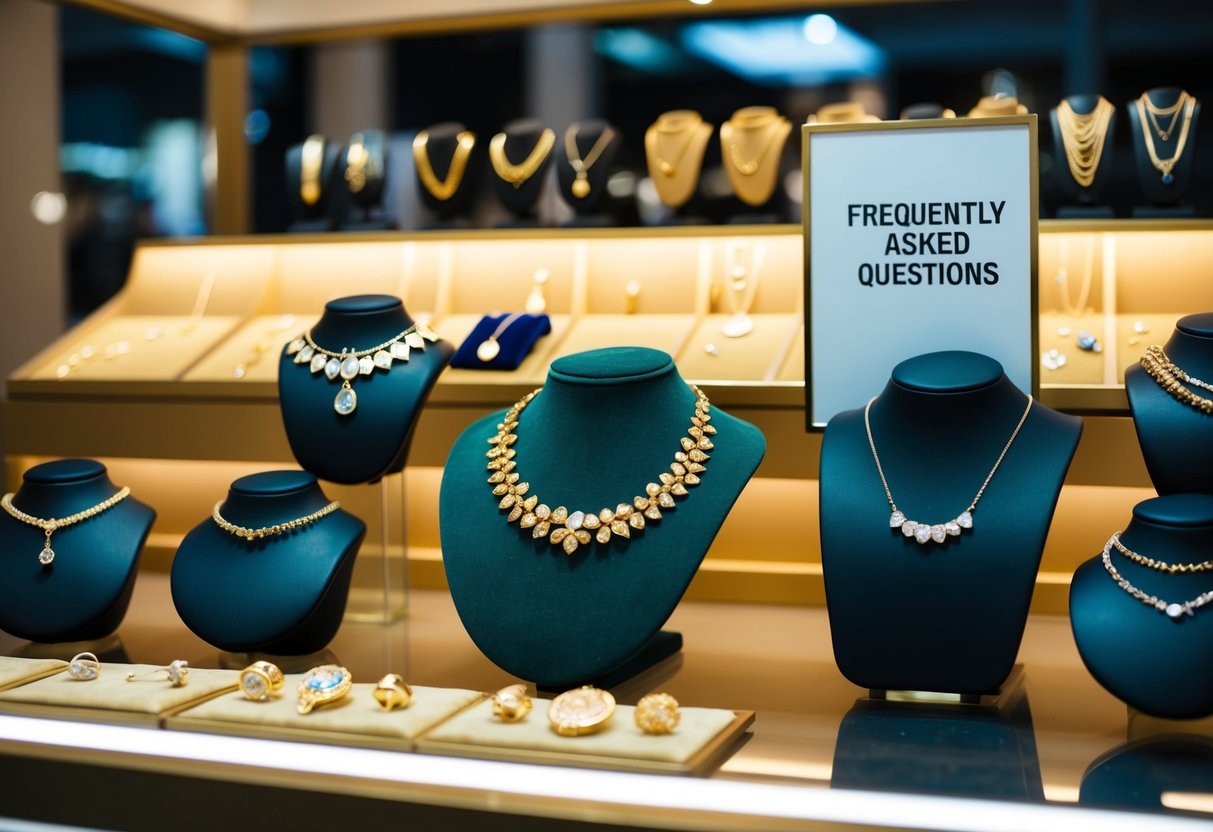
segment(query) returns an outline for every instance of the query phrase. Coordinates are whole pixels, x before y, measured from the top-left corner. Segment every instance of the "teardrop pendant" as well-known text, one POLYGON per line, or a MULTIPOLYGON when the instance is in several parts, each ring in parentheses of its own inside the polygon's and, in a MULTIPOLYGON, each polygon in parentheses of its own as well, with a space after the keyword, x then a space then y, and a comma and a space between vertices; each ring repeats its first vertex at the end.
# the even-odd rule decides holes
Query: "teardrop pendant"
POLYGON ((345 381, 334 399, 334 410, 340 415, 344 416, 352 414, 356 410, 357 404, 357 395, 348 381, 345 381))

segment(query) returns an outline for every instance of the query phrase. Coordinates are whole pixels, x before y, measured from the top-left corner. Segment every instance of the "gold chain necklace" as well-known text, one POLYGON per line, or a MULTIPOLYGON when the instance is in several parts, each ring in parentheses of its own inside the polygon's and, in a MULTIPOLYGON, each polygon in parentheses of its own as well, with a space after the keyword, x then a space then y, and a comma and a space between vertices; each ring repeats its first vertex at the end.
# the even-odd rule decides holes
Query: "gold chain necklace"
POLYGON ((362 134, 358 133, 353 136, 346 155, 346 170, 344 176, 352 193, 359 193, 365 188, 366 184, 367 165, 369 153, 362 134))
POLYGON ((573 196, 582 200, 591 193, 591 186, 588 180, 588 171, 600 158, 616 135, 614 129, 608 126, 602 132, 584 159, 580 155, 577 145, 577 125, 573 124, 567 129, 564 136, 565 151, 570 165, 575 170, 575 178, 570 188, 573 196))
POLYGON ((1172 564, 1147 557, 1127 548, 1120 540, 1121 531, 1117 531, 1111 537, 1109 541, 1116 550, 1129 559, 1147 567, 1159 571, 1164 571, 1170 574, 1181 573, 1193 573, 1213 570, 1213 560, 1195 563, 1184 563, 1172 564))
POLYGON ((43 529, 45 536, 44 546, 38 557, 39 563, 44 566, 52 565, 56 555, 51 546, 52 535, 58 530, 91 518, 107 510, 128 497, 131 492, 130 487, 124 487, 107 499, 91 507, 63 518, 39 518, 22 511, 12 504, 15 493, 7 493, 0 500, 0 507, 16 520, 43 529))
POLYGON ((665 121, 659 120, 656 126, 657 139, 654 143, 654 160, 658 169, 664 176, 672 178, 676 175, 678 168, 694 140, 696 133, 704 121, 698 113, 691 113, 684 117, 665 121), (680 145, 672 160, 668 161, 660 154, 660 141, 662 136, 667 136, 677 138, 681 137, 680 145))
POLYGON ((737 141, 730 140, 728 147, 729 160, 736 171, 743 176, 751 176, 759 170, 774 145, 778 136, 778 128, 787 120, 782 116, 776 115, 765 119, 756 124, 742 124, 733 119, 728 122, 731 131, 742 131, 747 132, 761 130, 765 132, 763 143, 757 154, 753 159, 747 160, 741 157, 737 141))
POLYGON ((943 543, 948 536, 959 536, 962 530, 973 528, 973 512, 1025 422, 1033 404, 1033 397, 1029 394, 1026 406, 1015 428, 974 498, 964 512, 953 519, 941 524, 927 524, 908 519, 897 507, 888 484, 875 446, 869 419, 870 409, 877 396, 869 400, 864 411, 865 430, 879 476, 892 512, 889 521, 890 529, 900 528, 904 537, 913 537, 920 545, 932 540, 937 543, 943 543))
POLYGON ((1083 188, 1090 187, 1098 170, 1107 137, 1107 131, 1116 107, 1100 95, 1091 113, 1081 115, 1075 112, 1067 99, 1063 99, 1056 109, 1057 119, 1068 166, 1073 179, 1083 188))
POLYGON ((306 139, 301 150, 300 196, 304 204, 310 206, 314 205, 319 201, 321 194, 321 172, 324 160, 325 138, 319 134, 313 134, 306 139))
POLYGON ((523 161, 517 164, 511 163, 506 155, 505 146, 508 136, 504 133, 498 133, 490 140, 489 151, 491 164, 499 177, 512 185, 515 189, 519 188, 536 173, 554 146, 555 134, 550 128, 544 128, 534 147, 523 161))
POLYGON ((315 343, 309 330, 289 343, 286 351, 296 364, 307 364, 314 375, 322 370, 330 381, 341 378, 343 383, 334 400, 334 410, 341 416, 351 415, 357 409, 357 396, 350 382, 360 375, 371 375, 376 368, 390 371, 393 361, 408 362, 411 349, 425 350, 427 340, 432 342, 438 339, 438 335, 423 324, 415 323, 389 340, 369 348, 358 350, 343 348, 339 353, 324 348, 315 343))
POLYGON ((1173 155, 1168 159, 1161 159, 1158 154, 1151 128, 1158 132, 1159 137, 1165 142, 1174 128, 1175 119, 1170 124, 1168 130, 1164 131, 1159 128, 1154 113, 1160 113, 1165 115, 1171 112, 1171 107, 1161 111, 1153 105, 1147 93, 1143 93, 1135 102, 1145 146, 1152 165, 1161 175, 1162 185, 1172 185, 1174 181, 1173 170, 1182 157, 1185 148, 1196 100, 1185 91, 1181 91, 1174 108, 1175 118, 1179 117, 1181 106, 1183 111, 1180 131, 1173 155))
POLYGON ((475 143, 475 135, 469 131, 462 131, 456 135, 456 144, 445 179, 439 179, 432 166, 427 149, 429 137, 428 131, 422 130, 415 138, 412 146, 415 163, 419 177, 423 185, 430 194, 440 201, 447 201, 456 193, 462 181, 470 155, 475 143))
POLYGON ((521 476, 516 470, 516 449, 512 447, 518 439, 517 430, 521 413, 543 388, 538 388, 521 399, 507 412, 495 435, 488 439, 489 444, 487 469, 493 472, 488 479, 493 495, 500 498, 498 509, 510 511, 506 522, 520 521, 520 529, 531 529, 533 539, 548 538, 551 544, 561 546, 567 555, 572 555, 579 547, 590 543, 592 531, 599 544, 607 544, 613 536, 627 537, 646 528, 646 520, 656 521, 661 519, 663 511, 676 507, 675 498, 689 494, 688 488, 698 484, 714 444, 710 438, 717 431, 710 423, 710 404, 706 395, 696 386, 689 385, 696 398, 695 409, 686 435, 680 438, 681 449, 676 453, 668 471, 658 475, 659 482, 649 482, 645 488, 645 496, 635 496, 631 503, 621 502, 614 509, 604 508, 597 512, 569 511, 562 505, 553 509, 542 503, 537 495, 526 496, 530 489, 529 483, 519 481, 521 476))
POLYGON ((1182 90, 1174 104, 1165 108, 1158 108, 1147 95, 1143 93, 1145 107, 1149 122, 1161 141, 1167 141, 1172 133, 1188 96, 1187 92, 1182 90), (1166 129, 1161 128, 1158 118, 1170 116, 1170 120, 1166 129))
POLYGON ((1113 539, 1109 539, 1102 552, 1102 560, 1106 570, 1121 589, 1131 596, 1165 614, 1173 620, 1177 620, 1185 615, 1194 616, 1195 610, 1213 601, 1213 591, 1206 592, 1191 600, 1180 603, 1166 601, 1155 596, 1146 593, 1132 584, 1118 572, 1111 560, 1111 550, 1118 535, 1113 535, 1113 539))
POLYGON ((212 514, 213 521, 224 531, 250 542, 263 538, 287 533, 295 529, 315 522, 339 509, 341 504, 337 501, 332 501, 322 508, 305 516, 266 527, 256 528, 249 528, 236 525, 222 517, 220 510, 224 501, 220 501, 215 504, 212 514))
POLYGON ((1141 365, 1160 387, 1178 401, 1188 405, 1208 415, 1213 415, 1213 400, 1196 394, 1183 385, 1187 383, 1213 392, 1213 385, 1191 376, 1171 361, 1160 345, 1150 345, 1140 359, 1141 365))

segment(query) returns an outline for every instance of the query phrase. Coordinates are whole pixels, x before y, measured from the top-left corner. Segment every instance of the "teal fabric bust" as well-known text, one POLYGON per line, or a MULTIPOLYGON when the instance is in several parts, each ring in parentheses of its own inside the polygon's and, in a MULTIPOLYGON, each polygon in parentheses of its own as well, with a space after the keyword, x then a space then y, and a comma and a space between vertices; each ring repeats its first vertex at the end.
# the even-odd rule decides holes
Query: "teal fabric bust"
MULTIPOLYGON (((1081 658, 1093 677, 1107 690, 1133 708, 1158 717, 1181 719, 1213 715, 1213 604, 1175 619, 1129 595, 1113 581, 1098 554, 1078 567, 1071 584, 1070 603, 1071 625, 1081 658)), ((1213 558, 1213 495, 1187 494, 1153 498, 1138 504, 1119 539, 1127 549, 1169 564, 1204 562, 1213 558)), ((1113 549, 1110 555, 1114 568, 1136 588, 1170 602, 1181 604, 1213 589, 1213 572, 1168 573, 1134 562, 1113 549)), ((1107 535, 1118 529, 1118 518, 1109 518, 1107 535)))
MULTIPOLYGON (((1125 370, 1126 392, 1139 442, 1152 483, 1159 494, 1213 493, 1213 417, 1173 398, 1136 362, 1125 370)), ((1168 358, 1191 376, 1213 382, 1213 312, 1184 316, 1163 346, 1168 358)), ((1207 399, 1213 393, 1189 384, 1190 391, 1207 399)))
MULTIPOLYGON (((889 525, 890 511, 865 430, 863 409, 844 412, 831 419, 824 434, 820 467, 820 517, 823 571, 835 659, 844 676, 857 685, 871 689, 918 690, 979 694, 997 691, 1012 668, 1024 627, 1045 540, 1064 477, 1080 436, 1081 420, 1034 403, 1022 428, 973 514, 973 527, 940 543, 919 543, 889 525)), ((870 411, 872 433, 893 498, 908 518, 940 525, 967 509, 1024 412, 1027 400, 992 358, 969 352, 952 351, 924 355, 899 363, 870 411)))
MULTIPOLYGON (((156 514, 133 494, 104 512, 55 532, 51 540, 56 559, 46 567, 38 562, 46 538, 43 531, 0 512, 0 630, 37 643, 98 640, 117 629, 127 611, 138 569, 139 556, 156 514)), ((64 518, 103 502, 120 491, 101 463, 88 459, 65 459, 40 464, 26 471, 12 504, 24 513, 44 519, 64 518)))
MULTIPOLYGON (((198 637, 224 651, 300 655, 322 650, 335 634, 343 617, 354 560, 366 530, 362 521, 340 509, 322 518, 289 532, 252 541, 244 540, 222 529, 209 517, 186 535, 174 559, 171 576, 172 598, 182 620, 198 637)), ((284 523, 324 508, 330 502, 310 473, 287 470, 254 474, 234 480, 219 512, 229 522, 249 529, 284 523)))
POLYGON ((1213 780, 1213 739, 1193 734, 1175 733, 1126 743, 1103 755, 1089 766, 1082 779, 1078 800, 1080 804, 1150 810, 1169 808, 1162 801, 1165 793, 1207 793, 1213 780))
MULTIPOLYGON (((508 523, 488 482, 485 453, 504 412, 493 413, 470 426, 455 443, 446 464, 440 495, 441 537, 446 574, 456 608, 469 635, 486 656, 506 672, 546 688, 559 688, 602 679, 644 651, 674 610, 732 506, 762 458, 766 445, 760 430, 713 407, 711 424, 718 430, 702 482, 630 540, 593 541, 568 557, 562 548, 508 523)), ((667 354, 646 348, 624 347, 579 353, 553 362, 546 385, 522 414, 517 431, 517 470, 543 504, 588 512, 630 501, 668 469, 690 424, 696 399, 667 354)))

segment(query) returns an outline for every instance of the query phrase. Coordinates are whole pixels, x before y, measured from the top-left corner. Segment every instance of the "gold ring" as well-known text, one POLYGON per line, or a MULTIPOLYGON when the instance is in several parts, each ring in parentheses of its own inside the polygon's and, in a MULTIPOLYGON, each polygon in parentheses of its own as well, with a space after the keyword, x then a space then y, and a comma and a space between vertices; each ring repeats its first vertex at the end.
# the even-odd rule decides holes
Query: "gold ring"
POLYGON ((299 714, 307 715, 316 707, 333 703, 343 698, 352 687, 352 676, 349 670, 341 666, 329 664, 313 668, 306 673, 297 686, 298 703, 297 710, 299 714))
POLYGON ((90 681, 96 679, 100 672, 100 664, 95 654, 88 652, 78 654, 71 659, 68 669, 68 675, 73 679, 80 681, 90 681))
POLYGON ((398 674, 386 674, 377 684, 372 695, 379 704, 386 712, 399 708, 406 708, 411 704, 412 696, 412 687, 398 674))
POLYGON ((532 709, 532 700, 527 694, 526 686, 522 684, 514 684, 498 690, 492 697, 492 712, 494 716, 507 723, 519 722, 526 718, 532 709))
POLYGON ((550 727, 558 734, 570 737, 594 733, 603 729, 612 717, 616 705, 614 697, 607 691, 587 685, 576 689, 564 692, 553 699, 549 707, 548 716, 550 727))
POLYGON ((667 693, 653 693, 643 697, 638 703, 634 712, 634 720, 637 727, 646 734, 657 735, 671 734, 680 723, 680 707, 676 699, 667 693))
POLYGON ((274 694, 282 689, 284 682, 284 676, 281 670, 274 664, 266 661, 257 661, 242 670, 240 677, 240 689, 245 697, 255 702, 265 702, 274 694))
POLYGON ((162 673, 166 675, 166 679, 170 682, 172 687, 182 687, 187 685, 189 677, 189 666, 186 660, 178 659, 171 662, 168 666, 139 674, 132 672, 127 674, 126 681, 148 681, 162 673))

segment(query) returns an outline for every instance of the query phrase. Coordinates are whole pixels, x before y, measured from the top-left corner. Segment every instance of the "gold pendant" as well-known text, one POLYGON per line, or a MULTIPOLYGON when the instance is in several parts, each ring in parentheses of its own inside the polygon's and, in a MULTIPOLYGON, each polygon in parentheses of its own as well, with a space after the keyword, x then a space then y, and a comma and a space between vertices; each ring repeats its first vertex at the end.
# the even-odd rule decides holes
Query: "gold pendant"
POLYGON ((346 668, 335 665, 322 665, 308 671, 297 686, 298 701, 297 712, 302 715, 310 713, 314 708, 338 701, 348 694, 352 686, 352 676, 346 668))
POLYGON ((580 199, 586 198, 591 193, 591 187, 584 172, 578 172, 574 181, 572 184, 571 189, 573 196, 580 199))
POLYGON ((495 359, 500 354, 500 347, 496 339, 490 338, 480 343, 476 350, 477 358, 481 361, 487 363, 495 359))

